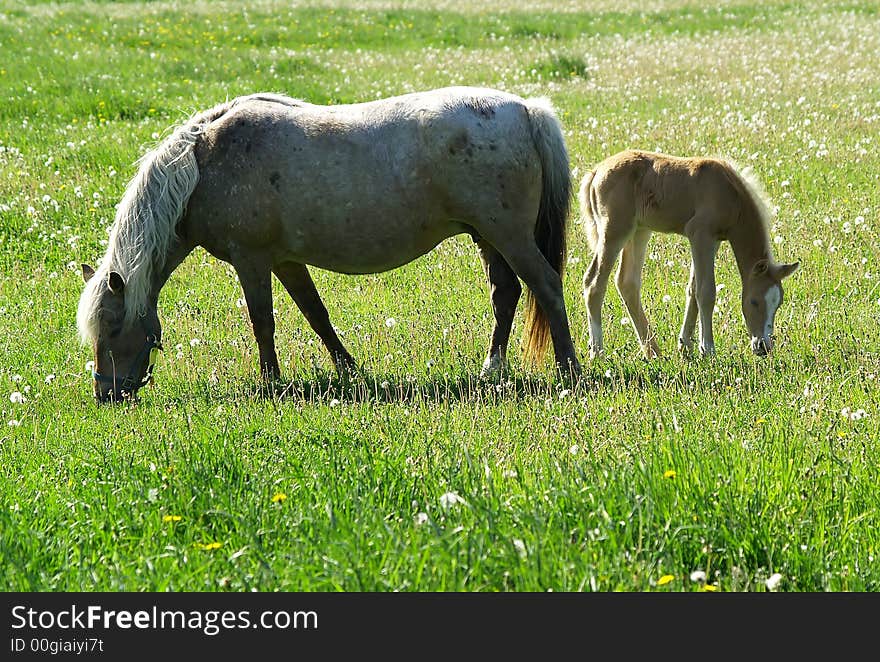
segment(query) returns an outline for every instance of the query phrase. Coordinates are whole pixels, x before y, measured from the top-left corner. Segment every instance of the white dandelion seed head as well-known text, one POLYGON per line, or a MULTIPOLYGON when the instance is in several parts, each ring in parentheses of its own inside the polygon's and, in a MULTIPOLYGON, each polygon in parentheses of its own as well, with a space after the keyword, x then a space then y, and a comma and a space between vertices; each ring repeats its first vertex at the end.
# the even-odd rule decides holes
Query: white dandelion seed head
POLYGON ((690 578, 692 582, 694 582, 702 584, 706 582, 707 577, 705 571, 701 570, 695 570, 690 574, 690 578))
POLYGON ((782 580, 783 576, 779 573, 775 573, 768 577, 765 581, 765 585, 768 590, 772 592, 777 591, 782 580))
POLYGON ((426 512, 418 512, 414 517, 414 524, 417 526, 421 526, 428 522, 429 518, 426 512))
POLYGON ((454 492, 450 491, 441 495, 439 501, 442 508, 449 509, 459 504, 466 504, 467 503, 461 496, 454 492))
POLYGON ((394 317, 390 317, 385 320, 385 326, 388 328, 393 328, 397 323, 397 322, 394 317))
POLYGON ((19 391, 13 391, 9 397, 11 403, 16 404, 21 404, 25 402, 25 398, 23 394, 19 391))

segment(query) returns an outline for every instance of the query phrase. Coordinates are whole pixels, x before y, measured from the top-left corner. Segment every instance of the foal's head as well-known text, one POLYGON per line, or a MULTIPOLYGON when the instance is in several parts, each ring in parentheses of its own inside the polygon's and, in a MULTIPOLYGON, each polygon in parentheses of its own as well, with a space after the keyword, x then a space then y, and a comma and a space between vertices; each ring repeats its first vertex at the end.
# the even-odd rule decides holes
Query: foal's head
POLYGON ((773 344, 774 320, 777 311, 783 300, 782 280, 796 271, 799 266, 799 262, 788 264, 778 264, 769 259, 760 259, 755 265, 743 284, 742 307, 744 318, 751 337, 751 349, 756 355, 765 356, 772 350, 773 344))
POLYGON ((95 280, 95 271, 87 265, 82 265, 82 275, 87 284, 80 305, 82 314, 87 316, 85 322, 94 350, 94 393, 99 402, 117 401, 134 397, 138 389, 151 381, 157 350, 161 349, 161 326, 154 306, 149 306, 145 314, 136 318, 134 322, 126 319, 125 292, 125 281, 119 273, 112 271, 100 280, 95 280))

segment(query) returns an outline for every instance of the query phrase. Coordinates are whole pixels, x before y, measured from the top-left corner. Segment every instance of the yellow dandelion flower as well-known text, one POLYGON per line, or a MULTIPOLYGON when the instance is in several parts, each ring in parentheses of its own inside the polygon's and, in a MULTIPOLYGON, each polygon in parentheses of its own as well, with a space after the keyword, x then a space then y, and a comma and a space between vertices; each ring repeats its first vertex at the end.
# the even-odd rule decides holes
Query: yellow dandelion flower
POLYGON ((702 591, 707 592, 714 592, 718 590, 718 586, 710 584, 705 584, 701 589, 702 591))
POLYGON ((195 546, 201 550, 210 551, 218 549, 222 546, 222 542, 212 542, 208 543, 195 543, 195 546))
POLYGON ((272 496, 271 501, 273 503, 279 503, 284 501, 287 499, 287 495, 285 493, 279 492, 272 496))
POLYGON ((657 581, 657 586, 663 586, 670 583, 675 579, 674 575, 667 574, 660 577, 657 581))
POLYGON ((182 516, 176 515, 166 515, 164 516, 163 517, 163 522, 177 522, 182 520, 182 516))
POLYGON ((668 479, 675 478, 677 474, 676 470, 671 469, 664 471, 663 478, 668 479))
POLYGON ((762 424, 766 422, 766 419, 762 417, 759 418, 755 420, 756 424, 762 424))

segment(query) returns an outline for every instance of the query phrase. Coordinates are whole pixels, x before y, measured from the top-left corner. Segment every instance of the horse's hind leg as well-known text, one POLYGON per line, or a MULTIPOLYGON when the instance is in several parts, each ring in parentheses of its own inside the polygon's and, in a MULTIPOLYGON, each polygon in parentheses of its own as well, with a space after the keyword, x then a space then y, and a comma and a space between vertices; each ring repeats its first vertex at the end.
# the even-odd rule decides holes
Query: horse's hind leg
POLYGON ((554 269, 541 252, 532 236, 526 235, 521 241, 509 235, 503 237, 500 234, 489 239, 511 268, 527 286, 544 312, 548 321, 557 364, 562 371, 579 375, 581 370, 572 342, 563 293, 561 276, 554 269))
POLYGON ((506 355, 513 319, 522 289, 517 276, 498 251, 484 240, 477 242, 484 268, 490 287, 490 295, 495 321, 486 358, 481 371, 481 377, 489 377, 502 373, 507 367, 506 355))
POLYGON ((278 378, 280 373, 274 341, 275 326, 272 303, 271 272, 266 268, 261 268, 247 264, 233 264, 236 271, 244 293, 254 333, 259 349, 261 374, 268 379, 278 378))
POLYGON ((653 331, 649 323, 641 302, 642 273, 648 242, 653 232, 645 228, 637 231, 624 247, 621 256, 616 279, 616 285, 619 293, 629 313, 643 353, 648 360, 660 356, 660 350, 653 331))
POLYGON ((356 365, 354 360, 339 339, 329 319, 329 314, 318 293, 306 266, 298 263, 288 262, 275 266, 274 272, 307 320, 314 331, 321 339, 330 354, 338 374, 355 370, 356 365))

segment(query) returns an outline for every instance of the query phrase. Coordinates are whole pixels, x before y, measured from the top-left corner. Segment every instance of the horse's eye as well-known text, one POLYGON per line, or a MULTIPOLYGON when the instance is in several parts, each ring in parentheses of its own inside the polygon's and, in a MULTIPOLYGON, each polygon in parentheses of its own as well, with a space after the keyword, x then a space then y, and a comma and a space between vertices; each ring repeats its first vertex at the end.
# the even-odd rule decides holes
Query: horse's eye
POLYGON ((751 298, 750 303, 753 307, 757 307, 758 305, 758 304, 757 300, 751 298))

